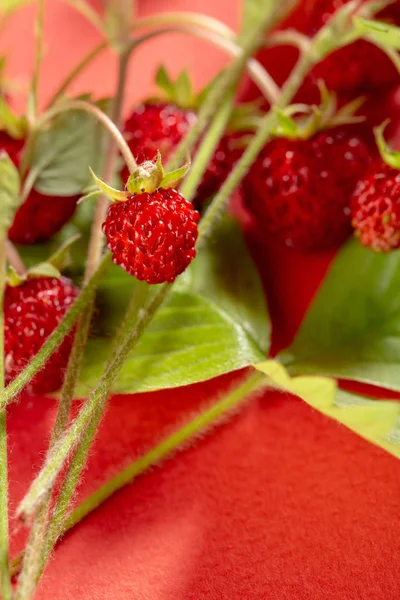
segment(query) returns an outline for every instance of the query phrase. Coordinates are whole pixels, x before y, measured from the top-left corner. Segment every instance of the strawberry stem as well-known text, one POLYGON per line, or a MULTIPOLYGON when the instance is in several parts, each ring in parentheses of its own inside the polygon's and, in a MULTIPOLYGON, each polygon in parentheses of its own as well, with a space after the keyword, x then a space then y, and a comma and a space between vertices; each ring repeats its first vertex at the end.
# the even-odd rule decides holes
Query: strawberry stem
MULTIPOLYGON (((80 457, 77 449, 78 456, 74 456, 58 498, 56 507, 48 524, 49 512, 53 490, 49 489, 44 500, 35 517, 26 548, 23 565, 18 587, 17 600, 29 600, 32 596, 45 566, 47 557, 45 538, 47 524, 50 531, 58 530, 60 526, 58 521, 62 521, 70 499, 68 495, 72 486, 71 496, 77 484, 72 474, 82 469, 76 467, 76 459, 80 457)), ((81 315, 70 356, 62 390, 55 424, 48 452, 50 453, 66 429, 77 380, 79 375, 85 348, 87 343, 94 306, 95 289, 93 289, 91 296, 81 315)), ((101 226, 105 218, 108 206, 108 198, 104 195, 99 198, 96 206, 89 244, 84 280, 84 284, 88 283, 100 265, 104 244, 101 226)), ((131 53, 129 49, 119 56, 119 68, 117 89, 113 105, 112 116, 113 122, 119 131, 126 84, 127 69, 131 53)), ((105 161, 104 176, 106 181, 112 180, 119 148, 110 134, 105 161)), ((50 547, 49 552, 54 543, 50 547)))
POLYGON ((28 97, 27 114, 28 121, 32 127, 36 119, 38 104, 38 88, 41 66, 43 55, 43 36, 44 14, 44 0, 39 0, 38 7, 38 14, 36 28, 36 41, 35 64, 31 87, 28 97))
MULTIPOLYGON (((12 592, 9 568, 9 538, 8 515, 8 476, 7 443, 6 412, 4 409, 0 411, 0 587, 3 600, 12 600, 12 592)), ((6 250, 5 239, 6 233, 4 228, 2 228, 0 243, 0 389, 3 389, 5 384, 4 375, 4 293, 6 282, 6 250)))
POLYGON ((24 276, 26 272, 26 268, 17 250, 14 245, 8 238, 5 242, 6 254, 7 260, 9 264, 15 271, 19 276, 24 276))

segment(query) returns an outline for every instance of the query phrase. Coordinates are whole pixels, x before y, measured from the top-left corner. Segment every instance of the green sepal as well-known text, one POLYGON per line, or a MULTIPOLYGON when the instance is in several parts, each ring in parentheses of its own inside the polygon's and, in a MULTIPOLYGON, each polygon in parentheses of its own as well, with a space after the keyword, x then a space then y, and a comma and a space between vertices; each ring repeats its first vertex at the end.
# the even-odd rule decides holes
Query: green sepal
POLYGON ((7 153, 3 149, 0 153, 0 226, 2 233, 8 230, 12 223, 20 201, 20 176, 17 169, 7 153))
POLYGON ((391 120, 387 119, 380 125, 374 128, 374 132, 377 145, 381 156, 384 162, 392 168, 400 170, 400 152, 392 150, 388 145, 384 137, 384 131, 391 120))
MULTIPOLYGON (((197 109, 201 103, 200 99, 200 95, 196 95, 188 73, 185 69, 179 74, 175 81, 171 79, 165 67, 162 64, 159 68, 156 74, 155 81, 157 85, 162 91, 163 100, 176 105, 183 109, 197 109)), ((156 101, 160 98, 155 98, 150 100, 156 101)))
POLYGON ((4 98, 0 96, 0 130, 4 131, 14 139, 22 139, 26 136, 27 130, 27 122, 25 117, 15 115, 8 105, 4 98))
POLYGON ((321 101, 320 105, 295 104, 288 106, 285 110, 278 109, 274 109, 278 120, 278 125, 274 131, 274 135, 291 139, 309 139, 319 131, 341 125, 357 123, 365 120, 364 116, 355 116, 355 113, 365 101, 364 97, 359 97, 347 104, 339 110, 337 110, 337 97, 335 93, 329 92, 324 83, 319 80, 318 85, 321 96, 321 101))
POLYGON ((160 187, 162 181, 165 175, 160 153, 158 151, 156 161, 146 161, 138 166, 130 175, 126 184, 126 188, 130 194, 152 193, 153 192, 160 187))
POLYGON ((27 278, 39 278, 43 277, 56 278, 61 278, 61 273, 55 266, 49 262, 43 262, 34 266, 27 271, 27 278))
POLYGON ((17 287, 26 281, 27 277, 26 274, 20 274, 11 266, 10 266, 7 271, 7 284, 11 287, 17 287))
POLYGON ((160 183, 159 187, 164 189, 175 188, 180 181, 184 178, 190 169, 191 163, 189 158, 187 162, 179 168, 164 175, 164 176, 160 183))
POLYGON ((126 201, 130 194, 124 191, 118 190, 112 187, 107 184, 95 174, 91 168, 89 167, 90 172, 97 186, 98 186, 102 193, 106 194, 110 199, 111 201, 115 202, 126 201))

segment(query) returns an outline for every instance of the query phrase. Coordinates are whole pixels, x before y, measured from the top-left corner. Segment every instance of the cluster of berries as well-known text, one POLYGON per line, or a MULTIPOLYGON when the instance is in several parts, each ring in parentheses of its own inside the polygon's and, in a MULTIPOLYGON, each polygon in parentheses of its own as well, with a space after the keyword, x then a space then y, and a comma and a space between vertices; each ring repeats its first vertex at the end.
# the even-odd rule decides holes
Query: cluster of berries
MULTIPOLYGON (((266 234, 275 236, 285 244, 303 251, 317 251, 338 246, 348 237, 353 227, 361 242, 375 250, 386 251, 400 247, 400 172, 378 159, 369 139, 368 125, 342 125, 314 132, 306 139, 275 138, 265 146, 242 184, 245 205, 257 220, 258 227, 266 234)), ((103 228, 114 262, 139 279, 152 284, 171 282, 186 269, 194 257, 201 208, 218 190, 243 151, 241 133, 231 129, 222 138, 206 171, 192 205, 175 189, 162 185, 162 174, 151 189, 136 186, 133 192, 129 184, 131 176, 124 168, 121 174, 127 189, 124 197, 110 206, 103 228)), ((66 278, 35 277, 24 280, 16 287, 7 286, 5 298, 5 365, 7 382, 16 376, 55 328, 78 294, 77 288, 66 278)), ((171 95, 167 100, 146 102, 135 108, 126 122, 124 132, 132 153, 140 163, 155 165, 160 152, 166 162, 197 118, 196 103, 177 103, 171 95)), ((393 85, 398 82, 398 74, 386 55, 367 42, 359 41, 334 53, 315 68, 306 81, 299 96, 315 94, 317 80, 324 79, 328 88, 351 97, 378 85, 393 85)), ((39 242, 50 238, 73 216, 78 197, 48 197, 33 188, 17 213, 8 235, 12 241, 23 244, 39 242)), ((346 0, 303 0, 297 12, 284 24, 308 35, 315 33, 346 0)), ((70 334, 30 385, 33 391, 47 392, 59 388, 71 348, 72 338, 70 334)), ((281 73, 293 67, 293 52, 274 48, 262 52, 261 58, 273 74, 278 63, 281 73), (275 61, 278 51, 281 60, 275 61)), ((25 142, 1 132, 0 145, 9 155, 15 164, 19 166, 25 142)), ((388 7, 382 16, 400 24, 400 9, 397 2, 388 7)))

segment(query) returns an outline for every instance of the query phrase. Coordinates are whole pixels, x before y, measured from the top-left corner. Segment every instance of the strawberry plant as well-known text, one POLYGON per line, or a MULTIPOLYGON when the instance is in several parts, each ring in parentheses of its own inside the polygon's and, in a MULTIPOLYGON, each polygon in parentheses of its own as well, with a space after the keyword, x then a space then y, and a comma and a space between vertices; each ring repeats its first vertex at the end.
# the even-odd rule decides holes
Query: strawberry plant
MULTIPOLYGON (((0 356, 3 361, 0 383, 0 594, 3 600, 30 600, 60 536, 122 486, 267 386, 286 390, 399 457, 399 400, 384 400, 389 392, 400 392, 399 339, 400 154, 384 136, 387 114, 373 132, 359 92, 369 96, 377 84, 391 86, 398 82, 400 38, 398 3, 355 0, 335 2, 244 0, 244 18, 239 35, 217 20, 195 13, 162 13, 138 20, 128 1, 109 0, 102 15, 83 0, 68 0, 102 33, 104 40, 73 70, 45 108, 39 111, 38 88, 42 55, 44 2, 38 1, 36 62, 24 114, 15 114, 5 76, 0 99, 0 356), (167 389, 203 381, 247 367, 240 384, 105 484, 71 512, 71 504, 110 394, 167 389), (262 236, 279 240, 296 252, 318 253, 334 247, 336 256, 291 345, 270 360, 271 326, 261 281, 239 228, 245 211, 262 236), (11 561, 9 555, 6 411, 9 404, 32 393, 57 393, 58 411, 49 447, 40 470, 18 507, 15 516, 30 530, 23 554, 11 561), (124 103, 128 62, 139 45, 171 29, 199 36, 229 52, 232 62, 197 95, 184 72, 173 82, 162 66, 155 77, 164 97, 147 99, 131 109, 124 125, 124 103), (104 48, 112 48, 119 64, 115 96, 95 101, 91 93, 75 98, 67 96, 70 84, 104 48), (279 45, 293 45, 298 55, 284 81, 274 80, 268 70, 269 47, 279 53, 279 45), (238 92, 245 71, 259 89, 260 97, 250 105, 239 102, 238 92), (349 382, 370 385, 383 400, 371 399, 364 388, 349 392, 349 382), (84 397, 85 401, 72 419, 72 400, 84 397), (231 199, 239 188, 242 193, 239 207, 231 199)), ((0 5, 4 25, 23 2, 16 0, 0 5)))

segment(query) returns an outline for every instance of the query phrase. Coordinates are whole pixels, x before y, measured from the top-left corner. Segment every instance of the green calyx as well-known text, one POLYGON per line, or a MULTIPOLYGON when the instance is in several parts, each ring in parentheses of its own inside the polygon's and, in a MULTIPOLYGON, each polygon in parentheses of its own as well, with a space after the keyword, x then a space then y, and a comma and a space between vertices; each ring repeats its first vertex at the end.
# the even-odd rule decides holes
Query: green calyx
POLYGON ((291 105, 284 110, 276 109, 275 112, 278 120, 278 124, 274 131, 274 135, 291 139, 309 139, 319 131, 343 125, 358 123, 364 121, 366 117, 354 115, 364 102, 365 98, 361 97, 357 98, 340 109, 337 109, 337 98, 336 94, 329 92, 323 82, 319 82, 319 86, 321 97, 321 101, 320 105, 295 104, 291 105))
POLYGON ((146 161, 138 166, 131 174, 126 184, 126 190, 122 191, 111 187, 102 180, 96 176, 92 170, 90 170, 96 184, 110 199, 113 203, 126 201, 131 196, 146 193, 150 194, 161 188, 167 189, 176 187, 180 181, 187 173, 190 167, 190 161, 181 167, 168 173, 165 173, 162 163, 160 152, 158 152, 157 157, 155 161, 146 161))
POLYGON ((384 131, 391 120, 387 119, 380 125, 374 129, 375 138, 381 156, 384 162, 388 165, 394 169, 400 170, 400 152, 394 150, 390 148, 386 141, 384 135, 384 131))
POLYGON ((202 102, 202 93, 198 96, 194 91, 193 86, 188 73, 186 70, 182 71, 175 80, 172 79, 164 66, 160 66, 156 74, 155 81, 158 87, 162 92, 162 98, 155 97, 150 99, 151 102, 161 100, 175 105, 183 109, 190 109, 197 110, 202 102))

